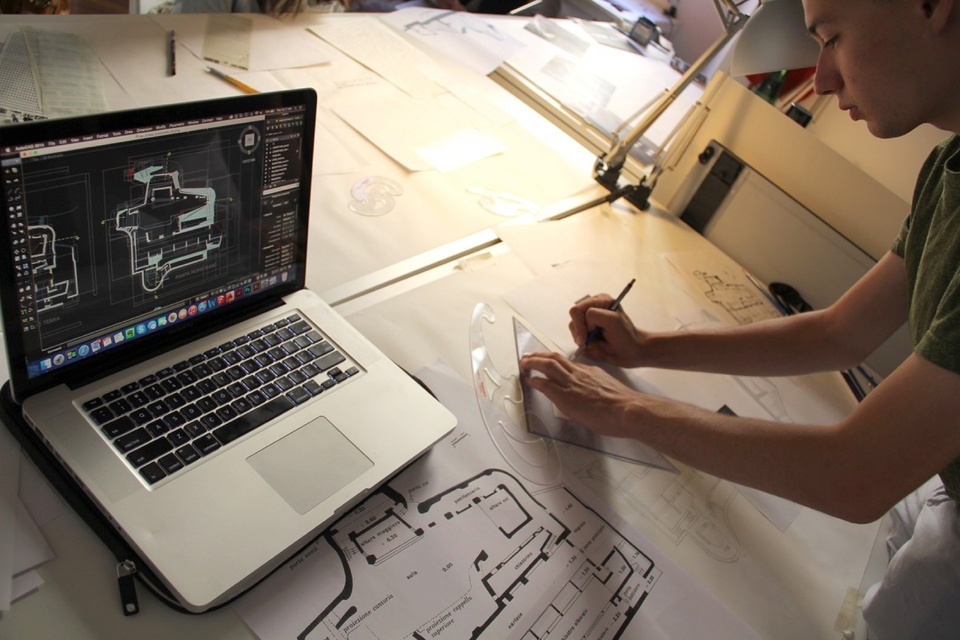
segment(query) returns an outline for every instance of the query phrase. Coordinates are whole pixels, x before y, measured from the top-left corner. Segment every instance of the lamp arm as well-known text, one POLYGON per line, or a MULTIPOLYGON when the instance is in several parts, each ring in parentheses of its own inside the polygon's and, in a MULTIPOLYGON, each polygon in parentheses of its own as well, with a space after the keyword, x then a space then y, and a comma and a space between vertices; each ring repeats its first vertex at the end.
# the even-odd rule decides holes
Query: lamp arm
POLYGON ((633 127, 625 137, 617 141, 606 154, 599 156, 596 162, 594 171, 596 180, 612 191, 616 190, 624 163, 631 149, 654 123, 672 104, 686 88, 733 38, 746 22, 747 17, 725 0, 714 0, 718 10, 724 18, 724 33, 694 62, 673 87, 662 95, 637 125, 633 127), (728 7, 728 13, 721 9, 721 3, 728 7))

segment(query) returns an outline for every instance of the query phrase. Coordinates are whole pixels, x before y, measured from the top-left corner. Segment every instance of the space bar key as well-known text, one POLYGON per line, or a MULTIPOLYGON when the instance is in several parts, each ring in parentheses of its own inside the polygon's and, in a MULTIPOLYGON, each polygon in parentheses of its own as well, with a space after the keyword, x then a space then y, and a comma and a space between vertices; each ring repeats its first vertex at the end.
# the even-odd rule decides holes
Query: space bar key
POLYGON ((214 430, 213 434, 220 443, 224 445, 237 439, 294 407, 294 403, 285 396, 281 395, 268 402, 263 404, 214 430))

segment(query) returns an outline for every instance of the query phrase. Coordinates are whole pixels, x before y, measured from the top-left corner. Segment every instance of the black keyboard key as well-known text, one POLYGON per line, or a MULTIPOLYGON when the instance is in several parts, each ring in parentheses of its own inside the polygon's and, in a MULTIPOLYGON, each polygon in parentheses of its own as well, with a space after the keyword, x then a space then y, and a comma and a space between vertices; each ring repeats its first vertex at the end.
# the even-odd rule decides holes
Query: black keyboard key
POLYGON ((194 440, 192 444, 203 456, 209 455, 221 447, 221 443, 216 440, 211 434, 205 434, 194 440))
POLYGON ((236 418, 238 415, 234 408, 228 404, 217 409, 213 414, 220 418, 224 423, 226 423, 236 418))
POLYGON ((198 419, 202 415, 203 411, 195 404, 190 404, 183 407, 180 411, 181 415, 185 418, 190 421, 198 419))
POLYGON ((218 385, 211 379, 200 380, 195 386, 201 394, 206 395, 211 393, 217 389, 218 385))
POLYGON ((298 405, 304 403, 312 397, 309 391, 302 387, 296 387, 286 394, 286 395, 293 403, 298 405))
POLYGON ((192 402, 196 400, 202 396, 203 392, 194 385, 185 388, 180 392, 180 396, 188 402, 192 402))
POLYGON ((173 445, 167 440, 162 438, 151 441, 127 454, 127 459, 129 463, 135 467, 139 467, 173 450, 173 445))
POLYGON ((197 376, 190 370, 184 370, 177 374, 176 378, 179 382, 185 386, 191 385, 198 380, 197 376))
POLYGON ((170 376, 174 374, 174 370, 169 367, 165 367, 167 368, 162 369, 155 374, 157 378, 161 380, 170 376))
POLYGON ((120 415, 128 412, 132 409, 132 405, 124 398, 121 398, 113 402, 108 405, 111 411, 116 415, 120 415))
POLYGON ((271 399, 279 395, 280 391, 273 383, 269 383, 264 385, 261 390, 266 397, 271 399))
POLYGON ((191 370, 196 375, 198 380, 207 377, 213 373, 213 371, 209 365, 205 363, 201 363, 196 366, 191 370))
POLYGON ((200 398, 195 404, 197 408, 203 413, 207 413, 212 411, 216 409, 219 405, 213 398, 207 397, 200 398))
POLYGON ((231 381, 231 382, 239 380, 246 376, 248 374, 239 366, 233 366, 226 370, 226 372, 231 381))
POLYGON ((103 405, 103 400, 98 397, 87 401, 82 406, 83 409, 88 412, 91 412, 95 409, 103 405))
POLYGON ((172 393, 164 398, 163 401, 170 409, 177 409, 187 404, 187 400, 179 393, 172 393))
POLYGON ((103 400, 106 402, 111 402, 123 396, 122 392, 118 389, 109 392, 103 395, 103 400))
POLYGON ((110 422, 109 422, 102 427, 102 430, 105 435, 112 440, 123 434, 128 432, 137 426, 129 416, 122 416, 110 422))
POLYGON ((282 339, 275 334, 271 334, 264 336, 263 341, 269 347, 275 347, 281 343, 282 339))
POLYGON ((345 372, 347 375, 351 377, 356 375, 359 373, 359 369, 354 366, 350 366, 345 372))
POLYGON ((208 430, 198 421, 188 423, 183 430, 192 438, 198 437, 208 430))
POLYGON ((322 370, 326 370, 345 361, 345 357, 338 351, 333 351, 318 359, 313 363, 322 370))
POLYGON ((163 417, 162 422, 172 429, 174 429, 183 426, 187 421, 180 412, 176 411, 170 413, 163 417))
POLYGON ((152 403, 147 407, 153 415, 158 417, 167 413, 171 410, 166 403, 162 399, 152 403))
POLYGON ((90 416, 98 425, 102 425, 112 420, 115 416, 109 408, 105 406, 101 406, 90 412, 90 416))
POLYGON ((158 460, 158 463, 168 476, 185 467, 183 462, 173 454, 169 454, 162 457, 158 460))
POLYGON ((144 426, 147 431, 152 437, 156 438, 168 432, 170 428, 160 420, 156 420, 144 426))
POLYGON ((159 379, 153 374, 149 374, 151 375, 146 376, 137 381, 141 387, 146 387, 156 383, 159 379))
POLYGON ((313 380, 308 380, 303 386, 310 394, 314 396, 318 395, 323 392, 323 388, 317 382, 313 380))
POLYGON ((246 394, 248 390, 243 384, 239 382, 235 382, 228 386, 225 390, 234 398, 238 398, 246 394))
POLYGON ((245 413, 251 409, 253 405, 244 397, 240 397, 235 400, 230 406, 239 414, 245 413))
POLYGON ((121 387, 121 391, 125 394, 129 394, 139 389, 139 382, 131 382, 121 387))
POLYGON ((153 420, 154 416, 150 411, 145 408, 140 408, 133 411, 129 416, 137 425, 143 425, 153 420))
POLYGON ((166 475, 160 466, 156 463, 151 463, 138 470, 141 475, 149 484, 153 484, 166 477, 166 475))
POLYGON ((163 397, 167 392, 161 388, 158 384, 154 384, 144 389, 144 393, 152 400, 157 400, 163 397))
POLYGON ((200 422, 207 430, 211 430, 223 424, 223 421, 214 413, 208 413, 201 418, 200 422))
POLYGON ((310 325, 305 321, 301 320, 294 323, 288 328, 296 335, 298 335, 306 332, 311 329, 310 325))
POLYGON ((266 403, 216 429, 213 433, 217 440, 222 444, 226 444, 235 440, 282 414, 292 408, 295 404, 285 396, 281 395, 266 403))
POLYGON ((164 379, 160 382, 160 386, 168 393, 181 389, 183 385, 175 378, 169 377, 164 379))
POLYGON ((138 408, 148 404, 152 399, 148 396, 142 390, 138 390, 128 396, 127 395, 127 399, 134 408, 138 408))
POLYGON ((178 429, 171 432, 167 435, 165 440, 173 447, 179 447, 189 442, 191 438, 183 429, 178 429))
POLYGON ((181 372, 187 370, 192 365, 187 361, 181 361, 173 365, 174 372, 181 372))
POLYGON ((151 437, 144 428, 138 428, 130 432, 120 436, 113 441, 114 445, 120 452, 125 454, 145 444, 151 440, 151 437))
POLYGON ((176 450, 175 452, 178 458, 186 465, 188 465, 201 458, 200 454, 193 446, 188 444, 176 450))
POLYGON ((321 357, 333 351, 334 349, 332 345, 328 342, 324 341, 314 345, 308 349, 310 354, 317 358, 321 357))

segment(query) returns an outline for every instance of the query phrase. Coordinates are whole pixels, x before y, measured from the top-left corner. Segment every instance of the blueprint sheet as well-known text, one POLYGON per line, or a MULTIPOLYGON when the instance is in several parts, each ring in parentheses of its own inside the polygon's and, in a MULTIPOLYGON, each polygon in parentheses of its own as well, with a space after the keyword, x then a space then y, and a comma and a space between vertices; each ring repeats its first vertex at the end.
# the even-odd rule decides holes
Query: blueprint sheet
POLYGON ((558 455, 538 456, 539 449, 530 449, 530 465, 553 465, 556 473, 538 474, 505 463, 482 420, 473 388, 444 364, 435 364, 420 373, 420 377, 460 419, 453 433, 324 533, 318 540, 233 606, 261 640, 488 638, 496 639, 607 638, 757 638, 756 634, 641 535, 614 516, 608 508, 560 466, 558 455), (558 478, 547 486, 526 479, 527 475, 558 478))

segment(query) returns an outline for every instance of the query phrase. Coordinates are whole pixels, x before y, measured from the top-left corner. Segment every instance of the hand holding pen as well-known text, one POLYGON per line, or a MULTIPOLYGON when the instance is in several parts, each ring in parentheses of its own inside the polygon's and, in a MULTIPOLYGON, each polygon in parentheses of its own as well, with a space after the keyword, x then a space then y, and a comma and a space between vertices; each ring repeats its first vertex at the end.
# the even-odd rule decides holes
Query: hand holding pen
MULTIPOLYGON (((587 348, 594 342, 603 338, 603 327, 596 326, 588 332, 582 345, 576 351, 570 359, 576 361, 580 359, 587 348)), ((636 279, 632 279, 607 308, 609 311, 616 312, 620 310, 621 303, 634 284, 636 279)), ((571 325, 575 324, 572 321, 571 325)))

